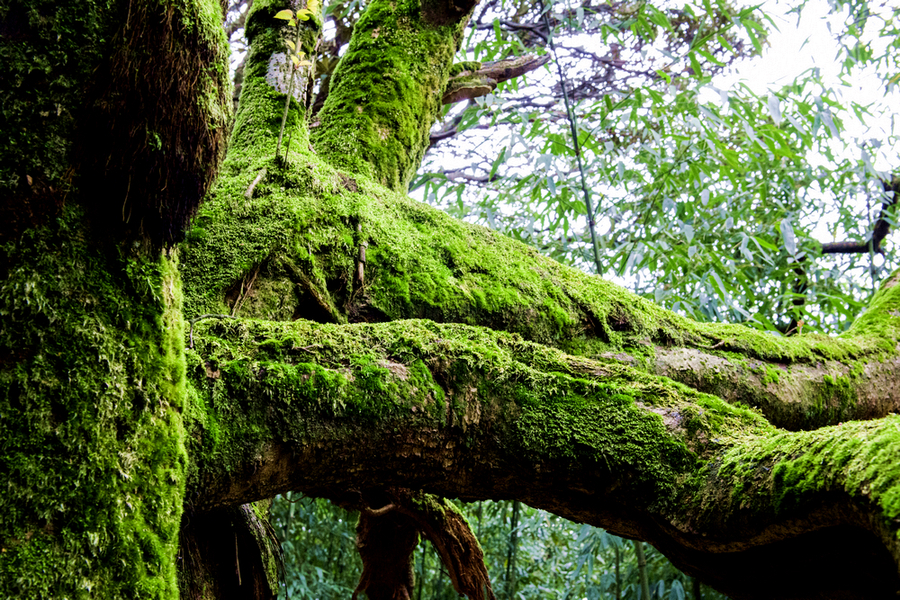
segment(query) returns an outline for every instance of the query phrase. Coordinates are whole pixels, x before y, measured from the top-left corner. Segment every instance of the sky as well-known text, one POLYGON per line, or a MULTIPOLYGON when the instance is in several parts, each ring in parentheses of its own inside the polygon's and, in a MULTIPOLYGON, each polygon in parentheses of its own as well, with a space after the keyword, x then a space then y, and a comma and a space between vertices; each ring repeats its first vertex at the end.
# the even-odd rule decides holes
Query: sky
MULTIPOLYGON (((881 79, 873 68, 855 75, 850 86, 841 85, 840 67, 845 55, 832 32, 841 30, 851 18, 847 9, 838 14, 829 14, 829 4, 824 0, 809 0, 798 18, 797 14, 786 14, 791 3, 777 0, 769 0, 761 5, 763 10, 772 17, 777 30, 773 30, 763 56, 743 62, 738 68, 717 78, 715 85, 723 90, 733 89, 741 80, 759 94, 765 94, 767 90, 776 90, 792 81, 809 69, 819 69, 824 83, 835 89, 848 104, 852 101, 865 105, 900 106, 900 99, 895 85, 892 93, 886 95, 881 79)), ((861 140, 873 139, 886 144, 890 138, 900 136, 900 128, 893 118, 886 117, 879 119, 871 119, 864 123, 848 119, 846 133, 861 140)), ((900 167, 896 162, 900 149, 895 142, 872 153, 875 168, 886 172, 900 167)), ((871 18, 864 34, 872 37, 876 50, 884 45, 884 40, 879 40, 873 30, 877 20, 871 18)), ((876 3, 872 2, 873 10, 877 10, 876 3)))

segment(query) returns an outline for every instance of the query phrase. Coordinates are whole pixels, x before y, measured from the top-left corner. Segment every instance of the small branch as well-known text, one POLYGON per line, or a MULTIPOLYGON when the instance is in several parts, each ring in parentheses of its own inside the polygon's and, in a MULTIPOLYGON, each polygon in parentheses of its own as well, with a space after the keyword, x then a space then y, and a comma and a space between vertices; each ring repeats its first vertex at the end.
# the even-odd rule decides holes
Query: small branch
POLYGON ((550 61, 550 55, 536 56, 531 54, 511 59, 483 63, 479 69, 473 71, 465 70, 450 79, 442 99, 443 104, 451 104, 464 100, 468 100, 488 94, 496 88, 497 84, 537 69, 550 61))
POLYGON ((900 201, 900 177, 895 177, 892 181, 882 180, 882 186, 887 197, 882 204, 881 210, 872 232, 871 240, 863 243, 847 241, 823 243, 821 253, 826 254, 863 254, 871 251, 880 254, 884 254, 881 244, 890 231, 890 223, 887 218, 889 210, 900 201))
POLYGON ((248 200, 252 198, 255 187, 263 180, 267 173, 267 169, 263 168, 252 182, 246 191, 244 195, 248 200))
POLYGON ((374 509, 368 508, 364 509, 366 513, 370 516, 374 517, 381 516, 397 508, 392 502, 378 509, 374 509))
POLYGON ((301 347, 292 347, 291 350, 297 350, 304 351, 315 354, 312 350, 314 348, 319 348, 323 347, 319 344, 312 344, 307 346, 301 347))

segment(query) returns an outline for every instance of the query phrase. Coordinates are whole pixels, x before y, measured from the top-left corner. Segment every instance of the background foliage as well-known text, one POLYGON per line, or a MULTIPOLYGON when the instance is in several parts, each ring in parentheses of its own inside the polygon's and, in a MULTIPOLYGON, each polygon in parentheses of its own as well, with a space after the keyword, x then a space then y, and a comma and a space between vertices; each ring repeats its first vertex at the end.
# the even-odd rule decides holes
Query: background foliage
MULTIPOLYGON (((631 542, 590 526, 575 524, 549 513, 510 501, 495 502, 486 501, 468 504, 458 503, 484 549, 487 566, 497 597, 503 599, 608 599, 636 600, 641 597, 637 559, 631 542), (617 561, 619 594, 616 594, 617 561)), ((273 503, 272 522, 282 541, 287 579, 281 598, 327 599, 351 597, 361 572, 361 563, 355 549, 355 514, 334 506, 325 500, 288 495, 273 503)), ((693 599, 699 587, 704 600, 718 600, 726 597, 679 572, 664 556, 649 545, 644 545, 651 598, 670 600, 693 599)), ((458 597, 431 544, 422 540, 415 553, 414 566, 416 581, 413 600, 456 600, 458 597)))

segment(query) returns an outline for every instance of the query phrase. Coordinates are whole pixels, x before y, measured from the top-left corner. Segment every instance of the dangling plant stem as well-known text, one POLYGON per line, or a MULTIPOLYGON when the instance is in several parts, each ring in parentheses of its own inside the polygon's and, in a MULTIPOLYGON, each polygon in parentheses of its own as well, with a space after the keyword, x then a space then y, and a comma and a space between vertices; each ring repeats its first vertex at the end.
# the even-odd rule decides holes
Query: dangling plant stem
POLYGON ((548 34, 551 51, 554 57, 557 67, 566 110, 573 140, 576 158, 580 176, 585 206, 588 214, 588 225, 590 232, 596 271, 598 275, 602 273, 599 251, 595 231, 595 220, 589 192, 587 187, 574 111, 570 104, 566 87, 564 75, 559 61, 556 54, 555 44, 553 38, 553 32, 549 18, 550 6, 548 5, 544 12, 544 19, 548 34))
MULTIPOLYGON (((289 107, 292 96, 294 79, 297 69, 297 65, 288 56, 288 60, 291 70, 288 87, 287 94, 280 131, 275 154, 275 158, 278 159, 280 153, 280 149, 287 118, 289 111, 289 107)), ((294 44, 295 49, 300 45, 301 26, 299 22, 297 24, 297 33, 296 40, 294 44)))

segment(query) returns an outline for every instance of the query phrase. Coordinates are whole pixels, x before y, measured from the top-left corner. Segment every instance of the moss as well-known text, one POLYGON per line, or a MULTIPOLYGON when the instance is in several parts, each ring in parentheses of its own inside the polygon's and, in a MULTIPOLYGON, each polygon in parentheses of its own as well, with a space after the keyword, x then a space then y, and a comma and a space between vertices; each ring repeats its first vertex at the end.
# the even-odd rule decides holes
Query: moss
POLYGON ((762 379, 763 386, 771 383, 775 384, 779 383, 780 375, 778 368, 772 365, 764 365, 765 374, 762 379))
POLYGON ((320 156, 340 169, 370 177, 389 188, 405 192, 429 144, 429 131, 441 108, 441 98, 448 79, 450 65, 467 19, 446 24, 434 24, 427 19, 418 0, 377 0, 370 3, 366 11, 356 24, 349 48, 337 68, 325 103, 317 118, 320 124, 313 132, 313 143, 320 156))
MULTIPOLYGON (((287 41, 296 42, 297 32, 286 21, 275 19, 274 15, 288 5, 283 0, 265 0, 253 3, 247 18, 246 33, 251 46, 244 67, 240 101, 224 173, 239 174, 246 179, 240 192, 240 198, 262 168, 268 167, 269 174, 291 169, 283 163, 276 164, 264 162, 274 158, 278 137, 280 133, 288 82, 283 72, 287 66, 287 41)), ((297 153, 302 156, 309 154, 309 138, 306 123, 309 79, 305 69, 295 73, 289 112, 282 145, 282 154, 297 153)), ((321 23, 316 18, 301 23, 300 49, 308 56, 314 55, 314 50, 321 23)))
POLYGON ((181 293, 172 259, 98 251, 94 237, 80 225, 84 215, 74 205, 67 208, 58 224, 26 233, 20 243, 7 243, 3 249, 11 264, 0 291, 0 309, 4 322, 0 344, 3 360, 0 369, 0 436, 4 441, 0 464, 4 493, 0 499, 0 595, 14 597, 176 598, 175 561, 187 462, 181 413, 184 403, 183 327, 180 314, 181 293))
POLYGON ((482 63, 478 61, 463 61, 465 62, 455 63, 450 67, 449 74, 450 77, 455 77, 466 71, 476 71, 482 68, 482 63))
POLYGON ((711 466, 708 477, 714 477, 721 484, 708 486, 701 497, 700 504, 707 504, 707 512, 730 519, 752 519, 761 515, 800 514, 837 492, 844 493, 855 506, 874 504, 883 526, 889 531, 897 531, 896 520, 900 515, 900 468, 896 460, 900 447, 900 417, 893 415, 876 421, 847 423, 805 432, 782 433, 748 438, 725 453, 722 460, 711 466), (713 495, 710 491, 718 487, 727 490, 727 496, 713 495))
POLYGON ((608 473, 607 486, 627 480, 627 494, 637 502, 664 505, 673 499, 678 475, 693 469, 695 458, 684 442, 670 435, 660 416, 640 408, 626 387, 588 386, 589 396, 583 396, 574 390, 544 398, 540 405, 525 408, 517 423, 516 432, 529 459, 549 462, 600 464, 608 473))
POLYGON ((275 440, 301 447, 357 436, 359 427, 369 433, 400 428, 456 428, 463 442, 492 427, 516 461, 536 462, 580 461, 601 467, 607 482, 627 475, 627 491, 661 505, 673 499, 679 481, 701 460, 743 437, 773 431, 757 413, 690 390, 684 386, 619 365, 604 365, 535 344, 512 334, 457 324, 437 324, 427 321, 404 321, 380 324, 332 325, 307 322, 281 323, 223 320, 198 322, 194 350, 189 352, 190 374, 195 392, 202 397, 188 418, 196 465, 191 486, 199 491, 229 472, 241 472, 275 440), (500 419, 488 427, 484 419, 500 419))
MULTIPOLYGON (((652 366, 655 347, 684 346, 743 361, 754 359, 786 365, 834 361, 879 360, 895 355, 894 340, 897 318, 889 313, 882 316, 887 338, 860 334, 833 338, 817 335, 781 337, 735 325, 699 324, 665 310, 618 287, 546 259, 525 246, 480 227, 455 221, 445 214, 398 195, 390 194, 360 176, 353 180, 310 158, 307 166, 257 187, 258 196, 245 206, 240 199, 249 179, 227 177, 196 220, 204 235, 185 244, 185 280, 188 314, 231 311, 225 295, 259 264, 269 261, 268 277, 287 277, 297 286, 292 306, 320 305, 324 314, 303 313, 319 320, 378 319, 426 318, 437 321, 477 324, 521 334, 528 339, 591 357, 624 351, 652 366), (361 289, 354 285, 359 247, 366 244, 365 283, 361 289)), ((265 312, 242 312, 249 316, 266 316, 265 312)), ((889 300, 897 293, 893 287, 885 293, 889 300)))

